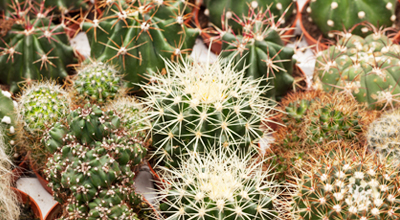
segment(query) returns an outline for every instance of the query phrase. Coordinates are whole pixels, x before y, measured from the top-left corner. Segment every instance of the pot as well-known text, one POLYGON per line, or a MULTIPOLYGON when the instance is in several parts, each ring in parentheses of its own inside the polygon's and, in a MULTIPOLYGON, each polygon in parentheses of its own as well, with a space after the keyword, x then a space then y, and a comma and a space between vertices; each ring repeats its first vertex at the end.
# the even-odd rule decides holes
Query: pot
POLYGON ((39 170, 32 162, 31 160, 30 162, 30 166, 32 170, 37 177, 39 181, 42 186, 49 194, 53 195, 53 190, 48 186, 49 182, 43 177, 40 174, 39 170))
POLYGON ((39 220, 43 220, 42 212, 41 211, 37 203, 28 195, 24 192, 16 188, 12 187, 11 187, 16 194, 19 202, 22 203, 26 203, 28 200, 29 198, 30 205, 32 210, 35 215, 35 217, 41 219, 39 220))
POLYGON ((49 211, 45 217, 44 220, 54 220, 59 218, 60 217, 59 215, 62 211, 62 206, 61 204, 57 202, 57 203, 53 205, 53 206, 49 211))
POLYGON ((21 163, 12 170, 12 173, 13 177, 12 181, 15 182, 19 179, 24 172, 24 171, 28 169, 28 157, 29 156, 25 155, 21 163))

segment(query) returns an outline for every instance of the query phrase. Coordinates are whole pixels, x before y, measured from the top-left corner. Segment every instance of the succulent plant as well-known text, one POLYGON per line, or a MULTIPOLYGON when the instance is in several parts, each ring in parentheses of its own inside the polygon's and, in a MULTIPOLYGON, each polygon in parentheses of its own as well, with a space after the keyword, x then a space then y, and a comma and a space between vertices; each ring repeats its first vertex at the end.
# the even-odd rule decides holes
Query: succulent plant
POLYGON ((268 9, 271 13, 271 17, 273 17, 276 23, 279 23, 286 26, 291 25, 287 22, 292 14, 296 12, 296 8, 295 1, 291 0, 226 0, 219 1, 209 0, 205 0, 204 3, 207 9, 206 9, 205 13, 208 17, 211 23, 212 23, 221 29, 225 24, 226 26, 224 19, 228 20, 227 25, 231 27, 236 34, 241 33, 245 27, 238 23, 234 22, 234 18, 241 18, 247 15, 249 11, 258 8, 268 9))
POLYGON ((295 54, 293 48, 285 47, 277 28, 273 25, 273 21, 269 14, 268 10, 264 11, 251 9, 245 20, 236 20, 237 23, 245 27, 242 34, 235 34, 229 30, 224 30, 220 33, 223 42, 221 56, 228 60, 235 59, 236 67, 239 70, 248 67, 244 73, 246 77, 257 79, 261 77, 265 77, 263 85, 269 84, 272 88, 266 95, 274 99, 283 97, 289 89, 291 89, 294 81, 293 72, 293 68, 296 62, 292 57, 295 54))
POLYGON ((73 83, 73 88, 77 102, 81 102, 86 100, 93 103, 102 104, 114 99, 119 95, 123 94, 122 77, 114 67, 110 65, 99 62, 93 62, 89 64, 83 64, 78 70, 73 83))
MULTIPOLYGON (((342 0, 315 0, 310 2, 307 12, 309 12, 312 20, 324 34, 326 36, 334 37, 328 33, 331 31, 343 31, 343 29, 350 29, 354 26, 362 22, 368 22, 373 25, 377 25, 390 28, 396 19, 395 9, 396 9, 397 0, 386 0, 378 1, 368 0, 364 1, 342 0), (345 15, 347 16, 340 16, 345 15)), ((366 27, 359 26, 354 29, 353 33, 358 35, 365 36, 371 31, 366 27)))
POLYGON ((65 126, 57 122, 54 126, 42 140, 49 152, 54 155, 49 159, 45 173, 54 192, 54 198, 60 202, 68 202, 67 217, 85 219, 136 219, 136 214, 129 207, 141 199, 141 195, 137 195, 134 190, 135 167, 142 162, 146 154, 146 144, 145 140, 130 136, 126 129, 122 125, 120 119, 114 111, 102 111, 97 105, 87 105, 83 108, 79 108, 71 112, 65 126))
POLYGON ((88 9, 87 1, 85 0, 69 0, 71 1, 63 0, 39 0, 35 2, 31 0, 0 0, 0 10, 2 10, 6 12, 10 10, 13 10, 13 7, 18 4, 20 5, 25 4, 29 4, 36 3, 40 4, 43 3, 45 7, 52 10, 52 11, 55 15, 62 14, 66 14, 72 11, 76 10, 85 9, 83 10, 88 9))
POLYGON ((351 95, 360 102, 365 104, 371 108, 378 109, 389 107, 393 107, 394 103, 399 101, 400 88, 398 85, 400 77, 400 68, 397 64, 400 62, 399 58, 400 46, 395 44, 386 36, 379 31, 364 38, 346 32, 338 44, 318 53, 314 74, 315 87, 323 90, 327 92, 332 92, 337 91, 351 95))
POLYGON ((153 145, 156 149, 154 153, 157 162, 161 162, 167 166, 177 166, 181 160, 177 156, 188 154, 192 151, 202 153, 208 144, 218 143, 227 148, 239 148, 242 154, 258 148, 256 145, 265 132, 269 132, 267 123, 274 114, 274 102, 261 96, 269 88, 261 85, 262 78, 255 80, 244 77, 243 71, 235 71, 232 63, 224 64, 219 60, 211 64, 204 64, 196 62, 185 61, 181 64, 177 64, 167 61, 167 69, 166 74, 150 74, 146 76, 154 83, 142 85, 143 90, 147 95, 145 102, 149 107, 148 117, 152 122, 153 145), (266 131, 261 129, 262 124, 266 127, 266 131))
POLYGON ((208 219, 212 220, 223 219, 229 220, 238 219, 252 219, 256 220, 267 219, 278 219, 281 211, 277 208, 283 201, 277 201, 281 191, 284 186, 273 181, 274 174, 269 170, 263 170, 263 162, 252 162, 252 154, 248 154, 243 158, 234 153, 226 152, 222 146, 219 149, 210 151, 205 154, 192 154, 177 168, 171 168, 161 167, 163 173, 161 177, 164 181, 160 182, 161 186, 160 195, 158 199, 161 214, 168 220, 177 219, 208 219))
POLYGON ((7 155, 12 155, 16 157, 18 153, 14 151, 14 148, 17 143, 16 137, 17 121, 17 117, 16 110, 17 104, 16 102, 12 100, 11 95, 9 92, 5 91, 2 90, 0 94, 0 129, 2 133, 4 136, 5 149, 4 149, 7 155))
POLYGON ((315 163, 305 166, 301 168, 302 174, 296 181, 297 195, 294 196, 295 206, 294 212, 298 214, 298 219, 375 219, 397 219, 400 212, 398 208, 399 198, 398 189, 400 186, 400 179, 398 173, 398 166, 394 166, 385 162, 381 162, 376 155, 361 155, 356 152, 338 147, 327 155, 316 159, 315 163))
POLYGON ((368 131, 366 134, 368 143, 368 148, 372 151, 378 151, 382 158, 387 158, 395 162, 399 162, 400 146, 400 112, 398 109, 391 112, 386 113, 376 120, 370 124, 368 131))
POLYGON ((92 20, 88 20, 81 25, 88 35, 92 57, 99 61, 106 62, 110 62, 122 68, 122 72, 125 76, 126 84, 136 92, 139 87, 134 87, 134 83, 145 82, 143 75, 148 72, 156 72, 165 68, 162 57, 178 60, 181 55, 186 53, 192 48, 199 33, 198 29, 188 28, 184 25, 189 16, 183 14, 188 3, 186 1, 174 0, 172 1, 159 1, 157 2, 137 1, 129 5, 116 1, 108 1, 109 5, 103 4, 105 12, 101 18, 96 17, 92 20))
POLYGON ((39 9, 32 7, 26 12, 18 12, 14 20, 15 22, 11 29, 5 36, 1 38, 0 45, 0 66, 2 67, 0 71, 0 83, 5 84, 10 86, 10 90, 13 94, 18 91, 21 83, 31 84, 34 80, 51 79, 60 81, 67 77, 70 68, 68 65, 75 63, 74 50, 69 45, 68 38, 64 31, 62 25, 56 25, 51 22, 51 18, 46 17, 50 10, 44 11, 43 3, 39 9), (26 13, 34 13, 34 19, 27 18, 26 13))

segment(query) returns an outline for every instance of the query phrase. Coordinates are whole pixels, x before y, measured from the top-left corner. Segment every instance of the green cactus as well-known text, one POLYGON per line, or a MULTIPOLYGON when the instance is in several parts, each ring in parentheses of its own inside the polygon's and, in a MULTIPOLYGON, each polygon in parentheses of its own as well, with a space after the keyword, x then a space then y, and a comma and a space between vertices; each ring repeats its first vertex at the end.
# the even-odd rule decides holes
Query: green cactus
MULTIPOLYGON (((81 9, 86 10, 88 9, 88 5, 86 0, 68 0, 70 1, 64 0, 37 0, 39 1, 35 1, 35 3, 41 4, 43 3, 45 7, 52 10, 52 11, 55 15, 62 14, 66 14, 72 11, 81 9)), ((33 2, 32 0, 0 0, 0 11, 2 10, 6 12, 12 10, 13 10, 13 6, 17 4, 23 5, 24 4, 32 4, 33 2)))
POLYGON ((207 144, 218 143, 228 148, 239 148, 243 154, 258 148, 256 145, 265 132, 269 132, 267 123, 273 115, 274 102, 261 96, 269 88, 260 85, 264 79, 253 80, 244 77, 243 71, 234 71, 232 63, 223 64, 220 59, 212 64, 204 64, 196 62, 186 61, 181 64, 174 64, 167 60, 167 74, 152 74, 147 77, 154 79, 154 83, 141 86, 147 95, 145 102, 150 108, 148 116, 152 122, 153 145, 156 149, 154 155, 158 161, 168 166, 177 166, 180 161, 179 156, 184 155, 192 151, 199 152, 204 152, 207 144), (267 130, 260 129, 264 124, 267 130))
POLYGON ((332 151, 329 155, 317 159, 315 164, 309 164, 301 168, 302 174, 297 180, 297 195, 294 196, 295 206, 294 213, 298 214, 298 219, 310 220, 323 219, 392 219, 397 219, 400 212, 398 208, 400 199, 398 192, 400 185, 398 173, 398 167, 390 164, 380 162, 379 158, 374 155, 364 156, 352 151, 346 151, 340 147, 332 151))
POLYGON ((368 143, 368 147, 372 152, 377 151, 384 158, 398 162, 400 161, 398 160, 400 153, 400 112, 398 109, 394 111, 390 112, 383 115, 372 123, 370 124, 368 132, 366 134, 368 143))
MULTIPOLYGON (((269 169, 263 170, 263 162, 253 162, 250 154, 243 158, 231 153, 221 150, 213 150, 205 154, 193 154, 177 168, 172 168, 160 167, 164 171, 163 180, 161 183, 162 189, 159 197, 160 209, 166 220, 181 219, 194 219, 198 220, 203 219, 215 220, 220 219, 230 220, 239 219, 255 219, 253 220, 279 219, 280 211, 277 209, 279 202, 277 198, 284 186, 271 180, 274 175, 269 169)), ((283 205, 284 200, 280 201, 283 205)))
POLYGON ((73 87, 76 99, 80 102, 80 101, 87 100, 93 103, 103 104, 114 99, 118 96, 123 94, 124 90, 122 84, 122 76, 120 76, 117 70, 113 66, 99 62, 94 62, 87 65, 83 64, 78 70, 74 80, 73 87))
POLYGON ((16 110, 17 104, 16 102, 12 100, 11 95, 9 92, 5 91, 1 91, 0 96, 0 120, 1 118, 0 126, 0 130, 2 130, 2 134, 4 135, 4 141, 6 145, 5 151, 7 155, 12 155, 14 159, 18 157, 18 152, 15 152, 15 147, 17 143, 16 137, 17 121, 17 117, 16 110))
POLYGON ((188 28, 185 25, 188 16, 182 14, 188 3, 186 1, 174 0, 172 1, 161 1, 161 5, 139 1, 129 5, 117 1, 105 7, 105 14, 100 18, 94 18, 93 20, 83 23, 83 28, 88 35, 92 57, 98 61, 109 62, 121 67, 128 87, 133 88, 133 91, 137 91, 138 87, 131 83, 145 82, 149 79, 144 79, 143 75, 148 72, 156 72, 165 68, 162 57, 178 60, 181 55, 188 52, 192 48, 199 33, 198 29, 188 28))
POLYGON ((61 203, 68 202, 67 213, 71 218, 92 219, 104 218, 109 219, 136 219, 136 213, 129 207, 142 200, 141 195, 137 195, 134 190, 134 185, 135 167, 140 164, 146 155, 146 144, 145 140, 132 137, 127 132, 116 113, 112 111, 102 111, 97 105, 86 105, 85 108, 79 108, 71 112, 65 126, 57 122, 42 140, 48 151, 55 155, 49 159, 45 173, 54 192, 54 198, 61 203))
POLYGON ((21 82, 29 84, 36 80, 42 80, 43 78, 56 80, 60 81, 64 79, 72 69, 68 65, 75 63, 74 50, 69 45, 68 38, 63 29, 62 25, 54 25, 47 16, 50 10, 44 11, 42 6, 39 11, 33 7, 27 12, 36 14, 34 19, 28 19, 26 15, 16 18, 16 21, 9 32, 0 40, 0 66, 2 67, 0 71, 0 83, 9 85, 12 93, 19 91, 21 82))
MULTIPOLYGON (((325 36, 333 38, 334 35, 328 33, 331 31, 343 31, 343 29, 349 30, 354 26, 362 22, 368 22, 375 26, 378 25, 381 27, 391 27, 396 19, 395 9, 396 9, 397 0, 382 0, 378 1, 372 0, 364 0, 360 1, 348 0, 315 0, 310 2, 307 12, 309 12, 312 20, 318 27, 322 31, 325 36)), ((359 26, 352 31, 355 35, 366 36, 370 31, 368 27, 359 26)))
POLYGON ((245 16, 247 16, 248 12, 257 8, 270 9, 271 15, 274 19, 276 23, 279 23, 285 26, 291 25, 287 21, 293 13, 297 13, 295 1, 291 0, 223 0, 219 1, 211 0, 205 0, 204 3, 207 9, 206 9, 205 13, 208 17, 211 23, 212 23, 222 30, 223 27, 224 19, 228 19, 228 24, 233 30, 237 34, 243 32, 244 26, 238 23, 234 22, 234 19, 241 19, 245 16))
POLYGON ((332 92, 337 91, 351 95, 360 102, 374 109, 383 109, 390 106, 393 107, 394 102, 400 102, 397 98, 400 93, 400 88, 398 85, 400 77, 399 55, 400 51, 400 46, 392 43, 392 40, 378 32, 368 36, 364 39, 358 36, 346 33, 336 46, 332 46, 328 49, 318 53, 314 74, 315 87, 323 90, 327 92, 332 92))
MULTIPOLYGON (((221 33, 223 43, 222 48, 221 56, 228 60, 235 59, 236 67, 239 70, 249 66, 245 72, 246 77, 256 79, 263 77, 268 78, 263 82, 263 86, 268 84, 274 89, 268 90, 267 96, 275 99, 283 97, 289 89, 291 89, 294 81, 293 72, 293 68, 296 62, 292 57, 294 54, 294 49, 285 46, 277 30, 271 24, 271 19, 267 15, 268 11, 258 11, 250 10, 248 15, 250 19, 254 19, 254 21, 248 24, 241 35, 237 35, 224 29, 221 33)), ((246 21, 239 21, 240 25, 245 25, 246 21)))

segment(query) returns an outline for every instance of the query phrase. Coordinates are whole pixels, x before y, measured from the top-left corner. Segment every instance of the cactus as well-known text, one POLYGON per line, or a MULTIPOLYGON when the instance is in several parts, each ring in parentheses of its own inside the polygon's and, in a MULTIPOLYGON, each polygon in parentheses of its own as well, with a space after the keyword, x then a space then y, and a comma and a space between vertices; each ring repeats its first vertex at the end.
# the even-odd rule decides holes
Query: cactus
POLYGON ((323 157, 317 158, 315 164, 310 164, 301 168, 302 174, 296 181, 297 195, 294 196, 295 206, 294 212, 299 215, 297 219, 396 219, 399 214, 398 204, 400 200, 399 199, 398 189, 400 185, 398 173, 398 167, 380 161, 376 155, 372 155, 362 156, 356 152, 337 147, 330 154, 323 157))
MULTIPOLYGON (((333 37, 334 36, 328 32, 335 31, 343 31, 343 29, 350 29, 354 26, 362 22, 368 22, 374 25, 378 25, 382 27, 391 27, 396 19, 395 9, 396 9, 397 0, 384 0, 380 1, 368 0, 363 1, 343 0, 316 0, 311 2, 307 10, 310 14, 311 19, 315 23, 325 36, 333 37)), ((361 36, 365 36, 370 32, 368 27, 359 26, 354 29, 353 33, 361 36)))
POLYGON ((296 62, 292 57, 294 54, 294 49, 285 47, 277 29, 274 28, 272 18, 266 15, 270 12, 258 10, 257 12, 253 9, 250 10, 247 19, 252 22, 245 20, 237 20, 238 23, 246 27, 241 35, 237 35, 224 29, 221 33, 223 43, 222 48, 221 56, 228 60, 234 59, 237 64, 236 68, 240 70, 244 68, 248 65, 249 66, 245 72, 246 77, 256 79, 262 77, 267 77, 263 85, 269 84, 273 89, 269 90, 267 96, 273 98, 280 98, 285 95, 288 90, 292 87, 294 80, 293 75, 293 68, 296 62))
POLYGON ((4 136, 5 147, 5 151, 7 155, 14 155, 12 156, 14 159, 19 156, 17 151, 16 153, 14 149, 17 143, 16 137, 17 121, 17 116, 16 111, 17 103, 11 99, 11 95, 9 92, 5 91, 1 91, 0 96, 0 118, 1 120, 0 125, 0 129, 4 136))
MULTIPOLYGON (((35 1, 40 4, 43 3, 45 7, 51 9, 54 14, 54 11, 56 15, 60 13, 62 14, 66 14, 72 11, 82 9, 88 9, 88 4, 87 6, 86 0, 68 0, 70 1, 64 0, 38 0, 40 1, 35 1)), ((31 0, 21 0, 23 1, 15 0, 0 0, 0 11, 2 10, 6 12, 13 9, 14 5, 19 4, 31 4, 34 2, 31 0)))
POLYGON ((34 13, 36 18, 30 19, 23 13, 17 13, 22 17, 17 17, 14 24, 8 34, 1 39, 0 44, 0 66, 2 67, 0 71, 0 83, 9 85, 12 93, 19 91, 19 87, 21 83, 31 84, 34 80, 42 80, 43 78, 56 80, 60 81, 64 79, 71 70, 67 66, 75 62, 74 51, 69 45, 68 38, 63 29, 62 25, 55 25, 51 22, 51 18, 46 17, 50 10, 44 11, 43 3, 38 11, 34 6, 27 13, 34 13))
POLYGON ((395 162, 399 162, 400 148, 400 112, 397 108, 397 110, 390 112, 386 113, 376 120, 370 125, 367 133, 366 134, 368 143, 368 147, 372 152, 377 151, 383 158, 387 158, 395 162))
POLYGON ((129 207, 134 205, 137 201, 141 201, 141 195, 137 195, 134 191, 134 185, 135 167, 141 163, 146 154, 146 144, 145 140, 130 136, 121 123, 120 119, 114 111, 102 111, 97 105, 87 105, 83 108, 79 108, 71 112, 65 125, 57 123, 49 131, 42 141, 50 154, 54 154, 47 163, 46 175, 54 192, 54 198, 61 203, 68 201, 67 213, 70 218, 95 219, 99 218, 114 219, 137 219, 136 214, 129 207))
POLYGON ((212 220, 223 219, 227 220, 240 219, 252 219, 256 220, 267 219, 278 219, 281 211, 277 208, 282 201, 278 201, 277 197, 280 195, 281 191, 284 186, 276 183, 272 180, 274 175, 269 169, 263 170, 263 163, 251 161, 252 154, 248 154, 243 158, 236 155, 235 153, 227 152, 221 147, 217 150, 212 150, 206 154, 193 154, 178 167, 170 169, 165 167, 161 167, 163 173, 162 177, 164 181, 160 182, 161 186, 160 195, 158 199, 160 209, 166 220, 179 219, 208 219, 212 220))
POLYGON ((273 116, 274 102, 261 96, 268 88, 260 85, 264 79, 253 80, 244 77, 243 71, 235 71, 232 63, 224 64, 220 59, 212 64, 203 64, 196 62, 192 65, 190 61, 185 61, 181 64, 177 64, 167 61, 167 74, 149 74, 148 77, 153 83, 142 85, 143 90, 148 96, 144 101, 150 107, 149 117, 152 122, 153 146, 157 149, 154 153, 158 162, 162 161, 167 166, 177 166, 181 160, 176 156, 186 154, 192 151, 203 152, 207 144, 219 143, 228 148, 238 148, 244 153, 256 149, 258 141, 265 131, 260 128, 264 124, 268 131, 268 121, 273 116))
POLYGON ((291 0, 227 0, 218 1, 210 0, 206 0, 204 3, 207 9, 206 9, 205 13, 209 18, 210 22, 217 26, 218 28, 222 29, 225 24, 224 19, 228 19, 228 24, 233 30, 237 34, 242 32, 245 27, 233 21, 231 18, 241 18, 247 15, 249 10, 253 10, 257 8, 269 9, 271 13, 271 17, 273 17, 276 23, 280 23, 283 25, 287 26, 291 25, 286 22, 290 17, 293 13, 297 13, 295 5, 295 1, 291 0))
POLYGON ((83 23, 83 28, 88 35, 89 41, 91 48, 91 54, 97 61, 110 62, 122 68, 125 80, 128 87, 133 88, 133 92, 139 89, 131 83, 147 82, 142 76, 147 72, 155 72, 165 68, 164 63, 161 57, 170 58, 175 60, 183 54, 188 52, 192 48, 199 33, 198 29, 186 28, 185 23, 190 16, 183 15, 183 11, 187 6, 187 2, 175 0, 173 1, 161 1, 161 5, 141 1, 137 1, 130 5, 125 4, 117 1, 109 5, 105 6, 105 14, 100 18, 96 17, 83 23))
POLYGON ((393 44, 391 40, 379 31, 364 38, 348 33, 344 35, 337 45, 333 46, 326 50, 318 53, 314 74, 315 87, 323 90, 327 92, 332 92, 337 91, 351 95, 360 102, 374 109, 384 109, 388 107, 393 107, 394 103, 399 101, 400 87, 398 86, 400 75, 400 67, 396 65, 399 61, 400 46, 393 44))
POLYGON ((80 102, 87 100, 93 103, 102 104, 106 102, 114 99, 118 96, 124 93, 122 85, 122 76, 119 75, 117 70, 113 66, 99 62, 93 62, 87 65, 83 64, 78 70, 73 83, 74 97, 80 102))

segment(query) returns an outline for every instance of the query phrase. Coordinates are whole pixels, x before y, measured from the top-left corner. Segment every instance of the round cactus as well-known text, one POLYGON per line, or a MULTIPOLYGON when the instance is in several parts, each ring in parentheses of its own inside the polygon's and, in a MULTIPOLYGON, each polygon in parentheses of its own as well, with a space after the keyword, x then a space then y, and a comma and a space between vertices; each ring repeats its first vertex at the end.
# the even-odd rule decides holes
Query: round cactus
POLYGON ((268 170, 263 170, 262 166, 263 162, 255 162, 250 159, 252 155, 248 155, 244 158, 238 156, 234 154, 219 150, 215 150, 204 154, 193 154, 178 167, 170 169, 162 166, 163 174, 162 189, 159 198, 161 214, 164 214, 166 220, 180 219, 208 219, 212 220, 223 219, 229 220, 238 219, 252 219, 256 220, 277 219, 281 213, 278 210, 279 203, 277 198, 283 186, 272 181, 274 174, 268 170))
POLYGON ((157 149, 154 154, 158 161, 170 166, 175 166, 181 161, 177 156, 193 151, 198 152, 203 152, 207 144, 219 143, 228 148, 238 148, 244 153, 257 148, 257 144, 264 132, 261 128, 261 124, 268 128, 267 122, 273 116, 274 102, 262 97, 268 87, 259 86, 264 79, 253 80, 244 77, 243 71, 234 71, 232 63, 224 64, 219 60, 211 64, 192 63, 184 60, 183 64, 175 64, 167 61, 167 74, 149 74, 152 83, 141 86, 148 96, 144 101, 150 106, 149 117, 152 121, 153 146, 157 149))
POLYGON ((16 111, 17 103, 11 99, 11 95, 9 92, 5 91, 2 90, 0 94, 0 129, 3 136, 6 148, 5 147, 5 152, 9 155, 13 155, 13 159, 14 158, 18 157, 18 153, 14 151, 14 146, 17 144, 16 135, 17 116, 16 111))
POLYGON ((33 7, 26 13, 34 13, 36 18, 28 19, 26 15, 19 15, 24 17, 14 19, 19 22, 16 22, 0 42, 0 66, 2 67, 0 71, 0 83, 10 85, 10 91, 14 93, 19 91, 19 84, 24 83, 31 84, 33 80, 51 79, 60 81, 64 79, 72 69, 67 66, 75 62, 73 47, 69 46, 68 38, 63 29, 62 25, 54 25, 49 18, 46 17, 50 10, 44 11, 42 6, 39 11, 33 7))
POLYGON ((398 208, 400 199, 398 192, 400 185, 399 170, 397 166, 380 162, 377 155, 361 156, 355 152, 342 149, 334 149, 329 155, 321 158, 317 158, 316 164, 310 164, 301 168, 302 174, 297 181, 297 195, 294 196, 295 203, 295 208, 294 212, 299 215, 297 219, 359 219, 363 220, 372 219, 397 219, 400 212, 398 208))
POLYGON ((136 214, 129 207, 139 200, 137 195, 134 190, 134 168, 141 163, 146 154, 146 144, 145 140, 130 136, 120 122, 120 118, 112 111, 102 111, 98 106, 86 104, 85 108, 79 108, 71 112, 68 118, 66 127, 57 122, 42 140, 49 152, 55 155, 49 159, 45 172, 50 182, 49 186, 53 188, 55 199, 60 202, 68 202, 67 216, 92 219, 102 218, 111 219, 136 219, 136 214))
POLYGON ((399 162, 398 157, 399 159, 400 153, 400 110, 395 110, 395 111, 387 113, 383 115, 372 123, 370 124, 369 129, 366 135, 367 136, 368 146, 371 151, 377 151, 383 158, 387 158, 394 161, 399 162))
POLYGON ((247 78, 257 79, 261 77, 265 78, 261 85, 269 85, 272 89, 265 95, 274 99, 283 97, 289 89, 291 89, 294 81, 293 72, 293 68, 296 62, 292 57, 294 54, 294 49, 285 46, 277 29, 273 22, 269 16, 269 11, 256 11, 252 8, 247 15, 247 20, 237 20, 238 23, 246 27, 241 34, 235 34, 228 29, 221 32, 221 37, 223 42, 221 56, 227 60, 234 59, 238 70, 248 67, 244 73, 247 78))
MULTIPOLYGON (((354 26, 362 22, 368 22, 373 25, 377 25, 390 28, 396 19, 395 11, 397 2, 397 0, 383 0, 379 1, 369 0, 358 1, 348 0, 312 0, 307 10, 310 14, 312 20, 324 34, 326 36, 334 37, 329 32, 334 30, 339 31, 343 31, 343 28, 350 29, 354 26)), ((368 27, 361 27, 361 26, 354 29, 353 33, 359 35, 364 35, 370 33, 368 27)))
POLYGON ((344 35, 338 44, 318 53, 314 74, 315 87, 323 90, 327 92, 337 91, 349 94, 356 98, 359 102, 364 103, 371 108, 379 109, 389 107, 393 107, 393 104, 400 101, 397 97, 400 95, 400 88, 399 84, 400 72, 399 60, 400 46, 392 43, 390 39, 379 32, 377 32, 364 38, 348 33, 344 35))
POLYGON ((122 78, 119 74, 117 70, 112 66, 101 62, 94 62, 87 65, 82 65, 74 79, 73 88, 76 94, 75 95, 77 100, 88 100, 93 103, 102 104, 106 102, 114 99, 118 96, 123 93, 122 78))

